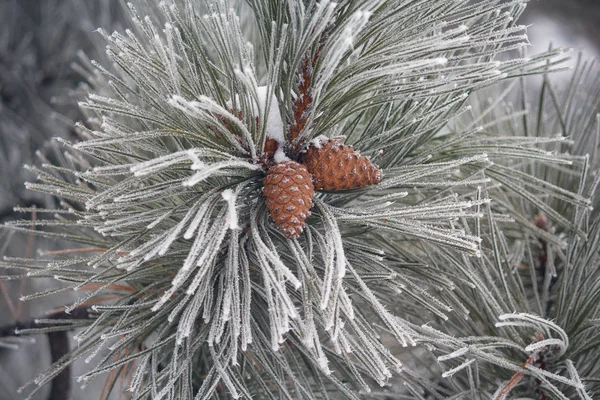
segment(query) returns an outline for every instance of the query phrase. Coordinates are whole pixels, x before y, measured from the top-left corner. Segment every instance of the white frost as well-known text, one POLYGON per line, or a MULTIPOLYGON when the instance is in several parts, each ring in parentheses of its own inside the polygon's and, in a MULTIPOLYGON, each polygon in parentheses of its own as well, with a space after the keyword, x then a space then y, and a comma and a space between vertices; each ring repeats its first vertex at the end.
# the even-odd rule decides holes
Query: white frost
MULTIPOLYGON (((267 117, 266 126, 266 136, 275 140, 279 143, 285 143, 284 130, 284 124, 279 111, 278 101, 275 95, 272 94, 268 112, 266 113, 267 117)), ((266 109, 267 97, 268 93, 267 86, 261 86, 256 88, 258 99, 258 105, 253 103, 253 111, 255 116, 260 118, 259 109, 263 111, 266 109)), ((232 107, 232 102, 231 100, 227 102, 228 107, 232 107)), ((236 102, 239 103, 239 96, 236 94, 236 102)))
POLYGON ((274 155, 274 160, 276 163, 280 163, 286 161, 291 161, 285 154, 283 147, 284 146, 279 146, 274 155))
POLYGON ((235 205, 236 198, 236 194, 230 189, 225 189, 221 194, 224 200, 228 202, 228 210, 227 221, 228 225, 231 230, 239 229, 238 220, 238 216, 237 211, 235 205))
POLYGON ((193 170, 199 170, 205 168, 206 164, 202 162, 198 156, 197 156, 193 150, 188 150, 187 154, 192 161, 193 163, 191 167, 189 167, 193 170))
POLYGON ((309 142, 310 146, 320 149, 321 148, 323 144, 327 143, 329 141, 329 137, 328 137, 324 135, 320 135, 314 138, 309 142))
MULTIPOLYGON (((284 124, 279 112, 278 101, 275 95, 272 95, 269 109, 267 114, 266 131, 267 137, 275 140, 279 143, 285 143, 284 130, 284 124)), ((265 109, 267 101, 267 86, 262 86, 257 88, 257 92, 259 99, 260 108, 265 109)))

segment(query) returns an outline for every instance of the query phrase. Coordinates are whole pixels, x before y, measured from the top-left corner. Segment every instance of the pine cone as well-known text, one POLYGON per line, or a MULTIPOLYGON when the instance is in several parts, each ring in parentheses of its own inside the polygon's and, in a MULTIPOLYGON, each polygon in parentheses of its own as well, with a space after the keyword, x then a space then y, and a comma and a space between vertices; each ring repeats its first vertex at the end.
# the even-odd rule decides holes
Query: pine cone
POLYGON ((328 191, 347 190, 362 187, 379 183, 382 177, 381 170, 366 157, 359 154, 352 146, 341 144, 337 139, 330 139, 319 147, 311 144, 302 158, 302 162, 313 176, 314 180, 315 189, 328 191))
POLYGON ((269 138, 268 138, 265 143, 264 148, 263 159, 267 160, 272 159, 279 146, 279 144, 275 139, 269 138))
POLYGON ((311 176, 306 169, 306 167, 294 161, 285 161, 275 165, 268 170, 267 175, 263 180, 263 192, 265 196, 267 207, 271 217, 283 234, 290 239, 297 238, 303 230, 305 225, 305 221, 310 215, 310 209, 312 206, 312 199, 314 196, 314 188, 311 176))

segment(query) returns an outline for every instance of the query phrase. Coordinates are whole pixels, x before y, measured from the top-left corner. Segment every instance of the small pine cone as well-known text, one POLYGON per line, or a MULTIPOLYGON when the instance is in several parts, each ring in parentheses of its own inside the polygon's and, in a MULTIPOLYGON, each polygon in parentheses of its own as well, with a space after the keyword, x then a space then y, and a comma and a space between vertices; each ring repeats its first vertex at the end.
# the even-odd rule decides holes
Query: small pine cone
POLYGON ((267 175, 263 181, 263 190, 266 200, 266 204, 271 217, 282 233, 289 239, 297 238, 304 229, 306 219, 310 216, 310 209, 312 206, 312 199, 314 196, 314 188, 311 176, 303 165, 293 161, 284 161, 273 166, 267 171, 267 175))
POLYGON ((263 156, 264 159, 272 159, 279 146, 279 144, 276 140, 272 138, 268 138, 265 142, 263 156))
POLYGON ((320 190, 333 191, 354 189, 376 184, 380 182, 382 177, 381 170, 366 157, 362 156, 349 145, 344 145, 335 139, 330 139, 318 147, 311 144, 302 158, 302 162, 313 176, 314 180, 315 189, 320 190))

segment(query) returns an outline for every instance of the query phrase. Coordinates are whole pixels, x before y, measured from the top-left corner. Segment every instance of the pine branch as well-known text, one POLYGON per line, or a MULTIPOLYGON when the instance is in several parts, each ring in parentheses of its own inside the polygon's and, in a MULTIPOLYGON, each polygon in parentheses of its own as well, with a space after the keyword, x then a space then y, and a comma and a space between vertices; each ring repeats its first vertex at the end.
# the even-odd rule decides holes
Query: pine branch
MULTIPOLYGON (((521 1, 450 2, 442 0, 340 2, 249 0, 250 11, 240 16, 226 0, 211 1, 204 8, 189 0, 132 6, 134 29, 105 35, 115 67, 95 65, 94 90, 82 104, 91 119, 79 128, 83 141, 67 144, 57 161, 33 168, 40 181, 28 187, 61 198, 61 209, 36 222, 39 234, 87 244, 92 251, 55 253, 45 260, 6 259, 2 266, 28 269, 33 276, 52 276, 80 294, 68 310, 93 304, 94 317, 76 337, 80 345, 34 383, 42 385, 79 357, 94 363, 79 380, 85 383, 96 376, 120 370, 131 371, 130 391, 137 397, 250 397, 253 392, 272 398, 318 398, 335 392, 351 399, 398 376, 404 383, 401 395, 488 397, 509 383, 512 395, 534 396, 525 382, 543 382, 544 396, 587 398, 586 380, 597 370, 578 355, 584 350, 598 309, 568 295, 568 284, 582 287, 593 299, 597 291, 581 274, 594 275, 598 255, 585 243, 600 236, 590 210, 599 180, 593 176, 590 158, 572 149, 571 132, 591 126, 572 115, 572 101, 561 102, 547 81, 543 90, 557 110, 547 122, 542 104, 536 122, 527 108, 506 112, 501 103, 513 94, 515 86, 489 87, 504 78, 551 71, 562 59, 561 51, 497 62, 498 54, 521 48, 525 42, 524 28, 514 23, 525 7, 521 1), (340 135, 380 166, 384 180, 347 190, 310 190, 310 176, 292 168, 274 176, 273 164, 305 169, 298 154, 340 135), (302 233, 291 237, 274 218, 276 206, 299 222, 291 199, 300 199, 313 215, 302 208, 302 233), (541 240, 547 279, 556 266, 563 271, 553 291, 537 286, 535 262, 541 240), (418 352, 428 365, 417 371, 403 370, 391 342, 418 352), (557 349, 557 358, 543 367, 533 356, 557 349), (492 92, 492 104, 471 93, 486 87, 492 92), (531 223, 542 212, 548 219, 548 230, 531 223), (534 332, 540 332, 545 339, 531 344, 534 332), (557 125, 565 131, 555 138, 557 125)), ((346 160, 325 166, 335 175, 346 160)), ((24 229, 18 221, 8 225, 15 230, 24 229)))

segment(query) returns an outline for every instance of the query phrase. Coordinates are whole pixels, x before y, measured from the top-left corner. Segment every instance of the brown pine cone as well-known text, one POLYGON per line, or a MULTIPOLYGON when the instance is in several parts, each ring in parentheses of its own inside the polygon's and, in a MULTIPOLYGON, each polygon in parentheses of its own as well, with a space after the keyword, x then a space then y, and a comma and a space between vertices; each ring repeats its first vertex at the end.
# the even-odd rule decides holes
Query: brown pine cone
POLYGON ((275 139, 269 138, 265 141, 263 156, 261 157, 265 160, 269 160, 273 158, 279 146, 279 144, 275 139))
POLYGON ((302 158, 302 162, 313 176, 314 180, 315 189, 320 190, 333 191, 354 189, 376 184, 380 182, 382 177, 381 170, 366 157, 359 154, 352 146, 342 144, 336 139, 329 139, 319 147, 311 144, 302 158))
POLYGON ((307 171, 305 166, 294 161, 284 161, 273 166, 267 171, 267 175, 263 180, 263 192, 266 199, 266 203, 270 216, 283 234, 290 239, 297 238, 304 229, 306 219, 310 216, 310 209, 313 205, 312 200, 314 196, 314 188, 311 175, 307 171))

